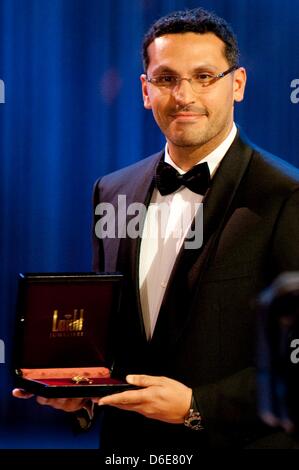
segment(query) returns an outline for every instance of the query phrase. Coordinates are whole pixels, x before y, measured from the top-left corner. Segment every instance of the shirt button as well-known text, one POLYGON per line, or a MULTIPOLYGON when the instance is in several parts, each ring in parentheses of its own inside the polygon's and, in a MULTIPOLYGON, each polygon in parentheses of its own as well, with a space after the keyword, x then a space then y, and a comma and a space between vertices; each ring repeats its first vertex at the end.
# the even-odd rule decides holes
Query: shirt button
POLYGON ((164 281, 161 282, 161 287, 164 288, 166 288, 167 283, 164 281))

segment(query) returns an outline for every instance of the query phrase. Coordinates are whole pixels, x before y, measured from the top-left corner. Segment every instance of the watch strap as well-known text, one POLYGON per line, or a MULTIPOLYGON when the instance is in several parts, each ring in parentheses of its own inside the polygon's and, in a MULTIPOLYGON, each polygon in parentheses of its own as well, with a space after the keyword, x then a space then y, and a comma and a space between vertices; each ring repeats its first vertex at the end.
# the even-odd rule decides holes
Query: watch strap
POLYGON ((194 396, 193 392, 192 394, 190 408, 188 413, 184 421, 184 425, 189 428, 196 431, 202 430, 204 429, 202 425, 202 418, 197 406, 194 396))

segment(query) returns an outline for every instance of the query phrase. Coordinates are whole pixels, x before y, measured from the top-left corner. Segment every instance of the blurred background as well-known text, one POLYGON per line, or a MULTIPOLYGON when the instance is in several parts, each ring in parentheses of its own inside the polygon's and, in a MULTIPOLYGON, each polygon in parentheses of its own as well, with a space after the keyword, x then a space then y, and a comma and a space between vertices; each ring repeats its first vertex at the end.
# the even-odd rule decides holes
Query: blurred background
POLYGON ((67 271, 91 271, 91 227, 92 209, 91 200, 93 183, 99 176, 134 162, 161 149, 164 141, 149 112, 143 109, 139 79, 142 68, 140 50, 143 35, 153 21, 170 11, 200 6, 212 10, 230 23, 238 38, 242 54, 241 62, 248 70, 248 82, 245 101, 236 107, 236 121, 256 144, 299 167, 299 103, 292 102, 291 95, 299 97, 291 86, 292 81, 299 78, 299 0, 24 0, 0 0, 0 292, 0 338, 5 344, 5 363, 0 363, 0 449, 64 448, 98 448, 99 423, 88 433, 76 433, 67 414, 36 405, 33 400, 24 402, 11 397, 12 379, 11 363, 13 340, 17 278, 18 272, 67 271))

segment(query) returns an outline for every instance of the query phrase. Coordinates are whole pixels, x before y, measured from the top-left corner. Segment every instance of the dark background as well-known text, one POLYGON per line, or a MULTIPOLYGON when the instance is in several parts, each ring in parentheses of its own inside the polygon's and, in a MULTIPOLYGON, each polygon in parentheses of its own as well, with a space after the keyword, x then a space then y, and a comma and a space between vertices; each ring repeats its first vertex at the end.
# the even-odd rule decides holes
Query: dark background
POLYGON ((36 405, 33 400, 25 402, 11 397, 12 379, 10 370, 15 316, 16 283, 18 272, 47 271, 89 271, 91 264, 90 230, 91 222, 91 197, 93 183, 98 176, 136 161, 160 149, 165 144, 149 112, 143 109, 139 80, 141 71, 140 48, 143 33, 155 19, 173 10, 201 6, 211 9, 228 20, 238 36, 242 55, 241 64, 247 66, 248 82, 245 101, 237 105, 236 120, 254 142, 299 167, 299 134, 298 129, 299 105, 291 102, 291 81, 299 77, 299 0, 108 0, 0 0, 0 77, 5 83, 5 103, 0 106, 0 338, 5 341, 6 363, 0 365, 0 448, 98 448, 98 424, 90 433, 77 434, 72 431, 68 414, 36 405))

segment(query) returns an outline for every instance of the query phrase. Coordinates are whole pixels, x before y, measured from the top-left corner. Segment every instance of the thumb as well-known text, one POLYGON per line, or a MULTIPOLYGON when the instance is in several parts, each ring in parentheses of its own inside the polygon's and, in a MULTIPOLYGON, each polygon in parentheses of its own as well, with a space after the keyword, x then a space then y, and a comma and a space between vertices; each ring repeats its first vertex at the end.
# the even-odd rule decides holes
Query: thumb
POLYGON ((34 395, 30 393, 29 393, 22 389, 15 389, 12 391, 12 395, 17 398, 22 398, 27 399, 32 397, 34 395))
POLYGON ((163 377, 152 376, 146 375, 131 375, 131 374, 126 376, 126 379, 128 383, 134 385, 142 387, 147 387, 157 385, 155 386, 162 385, 163 381, 163 377))

